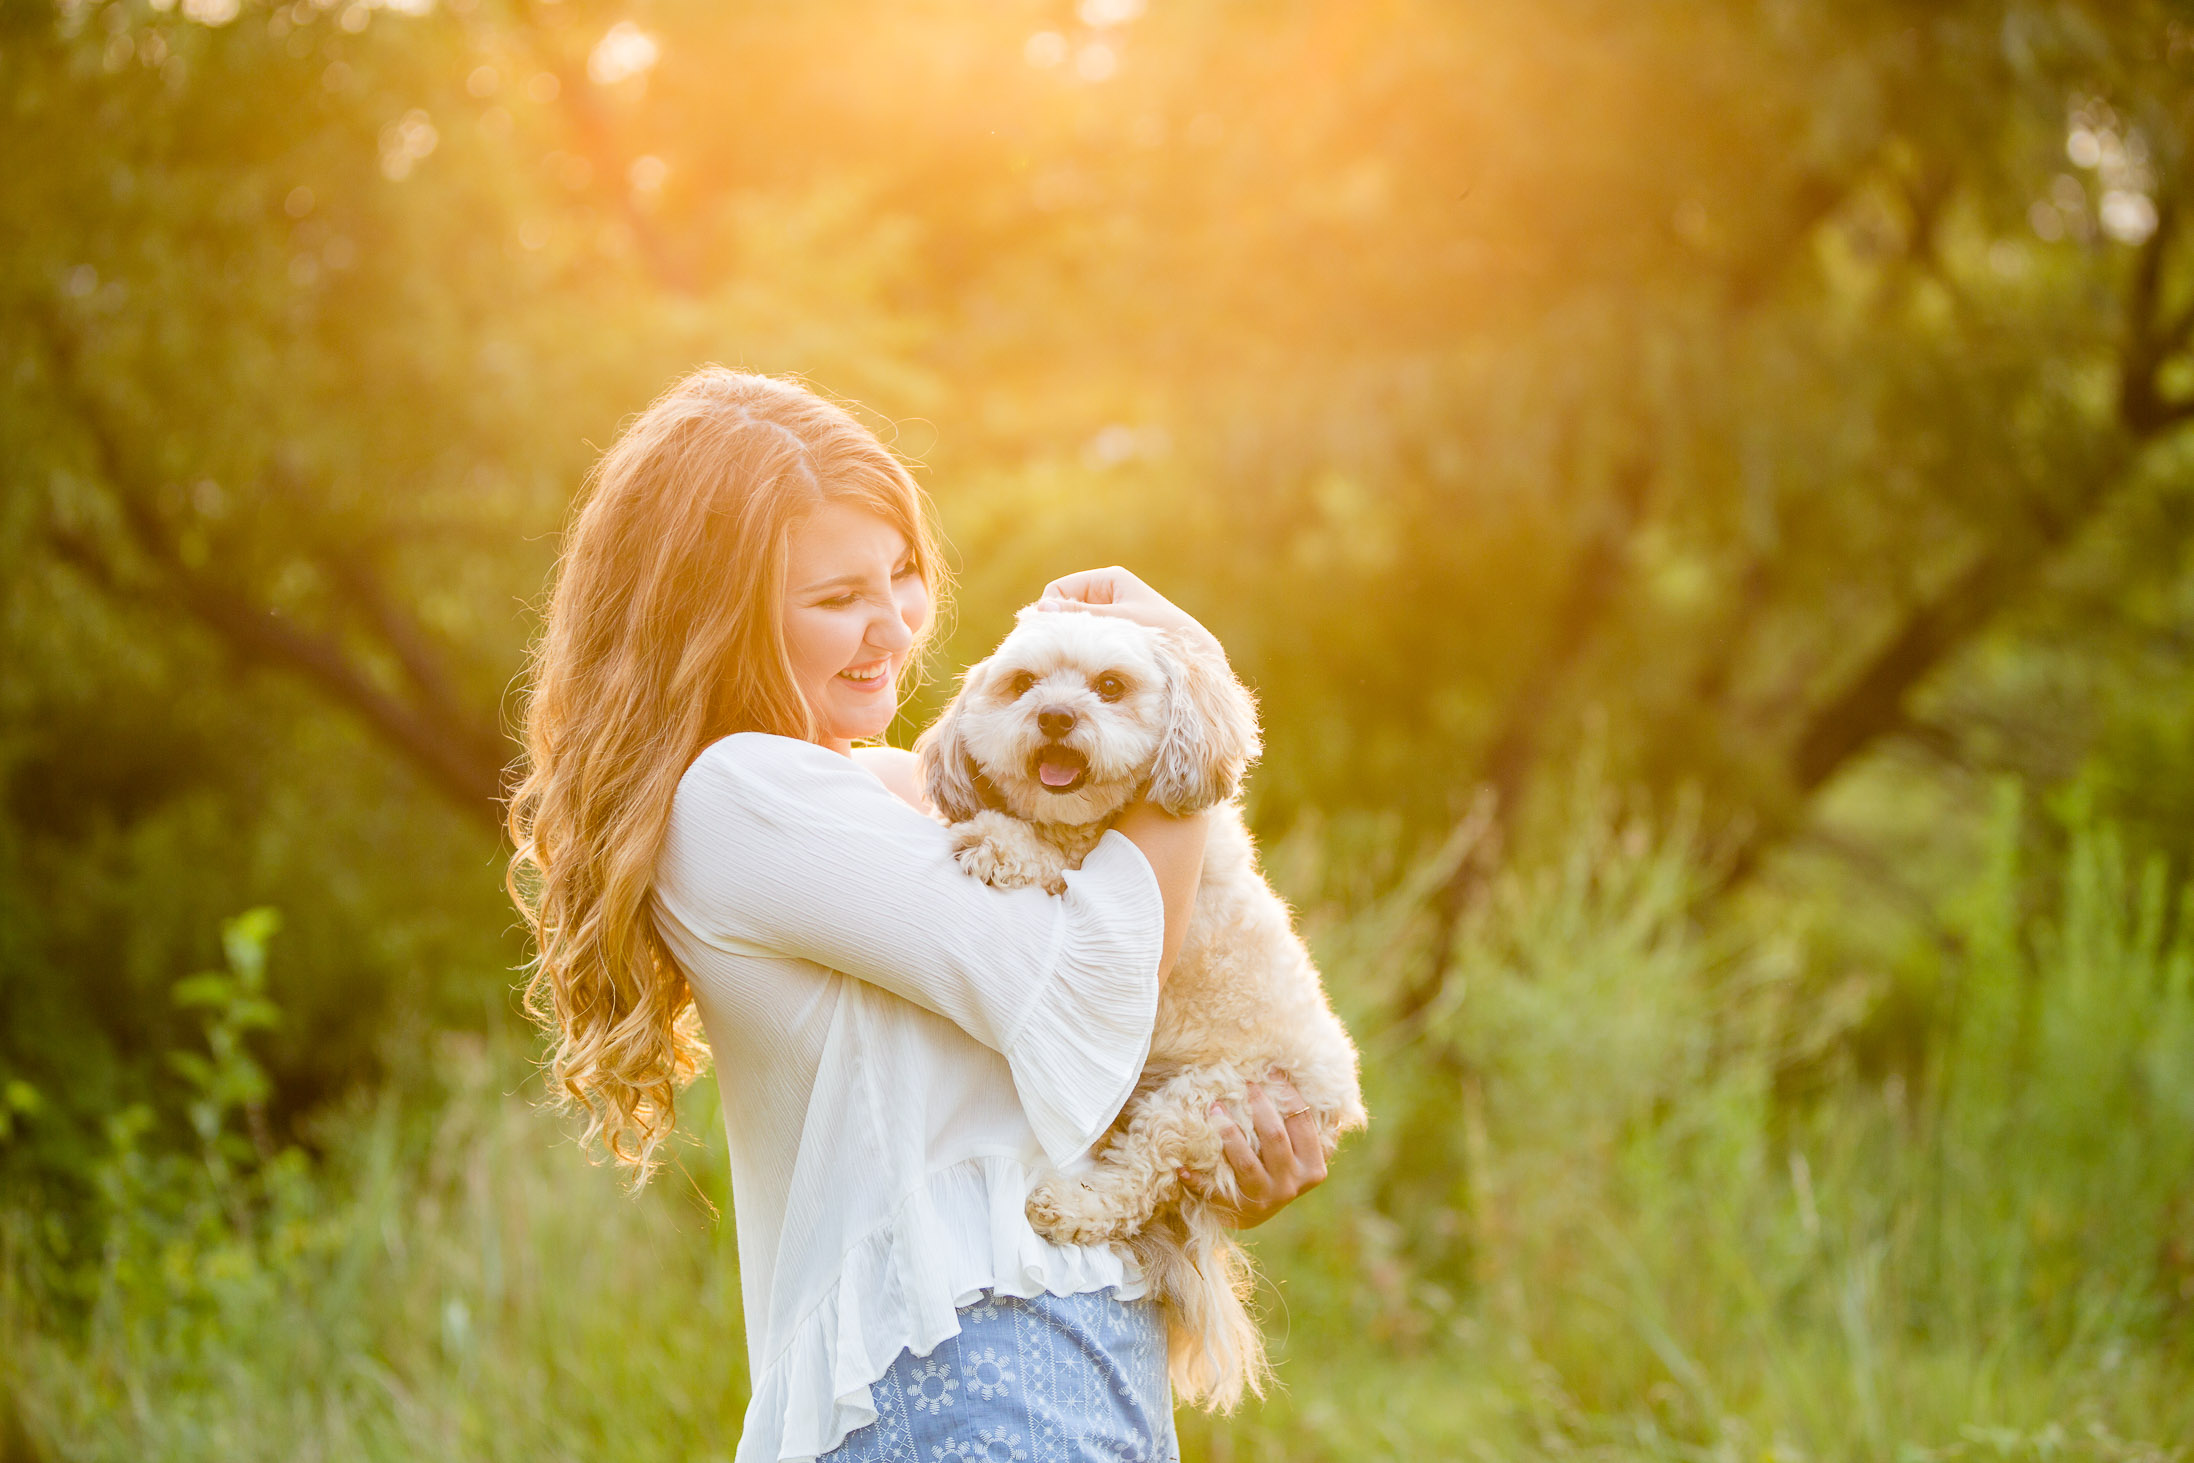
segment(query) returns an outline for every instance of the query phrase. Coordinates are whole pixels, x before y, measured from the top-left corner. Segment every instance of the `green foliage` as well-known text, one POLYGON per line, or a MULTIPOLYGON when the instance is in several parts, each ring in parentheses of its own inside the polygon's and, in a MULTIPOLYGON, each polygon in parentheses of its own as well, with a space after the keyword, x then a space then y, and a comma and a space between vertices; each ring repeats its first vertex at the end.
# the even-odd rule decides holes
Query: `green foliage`
MULTIPOLYGON (((973 658, 1049 575, 1096 560, 1130 561, 1211 621, 1262 694, 1270 753, 1254 790, 1264 827, 1385 818, 1404 845, 1434 840, 1485 780, 1525 826, 1540 770, 1573 763, 1597 707, 1609 764, 1766 848, 1810 830, 1880 854, 1897 831, 1878 808, 1916 781, 1971 822, 1975 770, 2059 784, 2096 748, 2118 772, 2098 792, 2161 838, 2188 775, 2185 402, 2184 23, 2154 4, 1801 7, 1721 3, 1163 5, 1114 24, 1054 4, 660 4, 182 5, 105 1, 9 10, 0 84, 14 163, 0 187, 14 229, 0 255, 0 657, 0 978, 10 1010, 0 1065, 48 1097, 47 1136, 9 1158, 64 1183, 109 1110, 144 1099, 178 1028, 163 991, 227 911, 268 903, 290 912, 289 1020, 264 1049, 276 1128, 374 1075, 387 1021, 425 1007, 439 1026, 498 1023, 518 950, 495 883, 492 819, 512 682, 566 503, 620 419, 699 359, 798 373, 859 401, 924 469, 966 573, 943 671, 973 658), (628 19, 657 42, 652 66, 590 73, 595 47, 628 19), (1856 820, 1822 805, 1854 781, 1877 794, 1856 820)), ((1900 869, 1956 859, 1935 841, 1887 854, 1900 869)), ((935 709, 940 676, 899 730, 935 709)))
MULTIPOLYGON (((2194 935, 2159 860, 2130 861, 2118 833, 2073 809, 2059 890, 2036 909, 2019 874, 2017 800, 2006 798, 1992 841, 1996 855, 1931 954, 1944 990, 1933 1060, 1912 1080, 1846 1065, 1799 1103, 1778 1096, 1784 1076, 1824 1044, 1796 948, 1771 927, 1737 942, 1703 936, 1688 896, 1703 873, 1685 838, 1586 805, 1580 839, 1560 858, 1508 878, 1463 937, 1459 990, 1422 1035, 1372 1050, 1372 1150, 1343 1157, 1332 1187, 1262 1247, 1290 1334, 1283 1397, 1230 1430, 1184 1420, 1204 1457, 1596 1456, 1689 1458, 2180 1457, 2194 1424, 2186 1324, 2194 1298, 2194 1025, 2188 978, 2194 935)), ((1389 959, 1341 974, 1393 979, 1394 923, 1374 918, 1358 935, 1389 959)))
MULTIPOLYGON (((728 1231, 714 1232, 712 1202, 697 1190, 659 1192, 638 1203, 585 1163, 508 1083, 523 1057, 467 1037, 440 1039, 434 1061, 409 1060, 410 1083, 327 1115, 314 1135, 325 1161, 294 1147, 272 1151, 253 1113, 267 1082, 245 1039, 275 1019, 263 996, 265 943, 278 921, 261 909, 226 925, 230 968, 177 982, 177 1001, 202 1009, 206 1054, 177 1053, 196 1150, 159 1143, 160 1114, 138 1105, 109 1118, 109 1151, 94 1165, 96 1244, 83 1255, 41 1259, 30 1210, 5 1211, 10 1269, 0 1332, 10 1341, 1 1377, 34 1444, 64 1458, 449 1457, 482 1458, 728 1456, 744 1397, 744 1357, 728 1231)), ((726 1161, 718 1146, 696 1165, 719 1173, 726 1161)))
POLYGON ((266 944, 281 924, 277 910, 261 907, 226 922, 222 933, 229 969, 198 974, 178 982, 172 992, 176 1005, 206 1009, 204 1030, 208 1056, 182 1050, 169 1053, 169 1063, 190 1085, 193 1094, 186 1110, 192 1130, 204 1146, 207 1166, 219 1183, 229 1163, 245 1155, 236 1147, 242 1140, 228 1130, 232 1113, 250 1114, 255 1127, 264 1132, 264 1105, 271 1089, 265 1072, 246 1050, 244 1040, 249 1032, 270 1029, 278 1024, 278 1010, 266 997, 266 944))
MULTIPOLYGON (((854 399, 924 471, 964 570, 955 623, 905 734, 1049 575, 1126 561, 1208 619, 1261 694, 1270 751, 1251 794, 1370 1060, 1376 1126, 1324 1193, 1262 1238, 1292 1326, 1290 1392, 1237 1424, 1187 1424, 1201 1456, 2151 1457, 2184 1439, 2194 1269, 2186 883, 2194 859, 2192 195, 2194 27, 2159 0, 1841 4, 1290 0, 1070 8, 1064 0, 390 4, 71 0, 0 5, 0 664, 0 1178, 8 1290, 1 1372, 36 1446, 71 1456, 705 1457, 730 1451, 743 1384, 725 1240, 672 1185, 627 1204, 516 1100, 515 940, 492 821, 512 683, 566 504, 621 418, 701 359, 797 374, 854 399), (1497 841, 1426 856, 1485 784, 1499 791, 1497 841), (628 20, 658 43, 652 64, 604 68, 595 49, 628 20), (1428 948, 1440 909, 1457 912, 1444 981, 1428 948), (1609 806, 1610 779, 1673 817, 1609 806)), ((692 1167, 721 1204, 721 1152, 692 1167)))
MULTIPOLYGON (((1323 1189, 1259 1235, 1284 1390, 1233 1421, 1181 1417, 1190 1457, 1277 1459, 1471 1457, 2162 1460, 2184 1457, 2194 1399, 2194 929, 2159 860, 2133 861, 2117 831, 2068 804, 2065 860, 2036 906, 2018 799, 2001 799, 1986 868, 1946 918, 1931 1061, 1912 1079, 1847 1065, 1788 1100, 1780 1079, 1823 1046, 1796 945, 1772 929, 1706 934, 1690 898, 1709 873, 1683 818, 1661 828, 1579 792, 1579 837, 1559 857, 1507 874, 1461 937, 1460 979, 1417 1032, 1373 1036, 1366 1068, 1377 1123, 1323 1189)), ((326 1163, 309 1167, 295 1151, 255 1162, 227 1102, 218 1152, 153 1160, 125 1118, 102 1173, 103 1247, 43 1299, 19 1268, 6 1326, 21 1343, 13 1382, 27 1426, 59 1457, 725 1457, 745 1398, 729 1229, 709 1222, 724 1162, 712 1109, 688 1117, 706 1140, 686 1160, 711 1196, 672 1179, 635 1200, 574 1156, 508 1083, 517 1052, 446 1040, 425 1069, 325 1123, 326 1163), (51 1308, 73 1283, 90 1289, 90 1321, 72 1330, 51 1308)), ((1329 979, 1359 1022, 1423 954, 1423 922, 1398 902, 1310 914, 1329 979)), ((209 1029, 249 1008, 250 933, 239 946, 209 1029)), ((1319 851, 1297 843, 1275 860, 1314 880, 1319 851)), ((244 1091, 242 1046, 221 1091, 244 1091)))

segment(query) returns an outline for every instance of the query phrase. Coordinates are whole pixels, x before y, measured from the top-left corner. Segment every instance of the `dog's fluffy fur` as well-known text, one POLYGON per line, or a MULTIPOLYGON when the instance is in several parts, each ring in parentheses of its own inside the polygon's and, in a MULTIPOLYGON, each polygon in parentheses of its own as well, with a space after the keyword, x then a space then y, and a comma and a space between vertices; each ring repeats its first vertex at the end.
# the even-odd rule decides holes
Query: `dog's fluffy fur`
POLYGON ((1181 1168, 1207 1175, 1212 1195, 1230 1202, 1240 1196, 1209 1109, 1221 1103, 1255 1143, 1244 1105, 1247 1084, 1281 1070, 1308 1102, 1329 1154, 1342 1133, 1365 1124, 1355 1048, 1332 1010, 1286 906, 1265 882, 1236 800, 1244 773, 1260 750, 1254 702, 1221 661, 1179 639, 1119 618, 1079 612, 1027 610, 992 657, 970 668, 957 696, 918 744, 928 795, 954 830, 961 867, 997 886, 1041 885, 1055 891, 1139 792, 1176 815, 1215 808, 1191 922, 1175 965, 1161 989, 1150 1059, 1143 1078, 1085 1174, 1046 1176, 1030 1195, 1028 1213, 1037 1230, 1059 1243, 1130 1242, 1168 1312, 1172 1382, 1183 1397, 1221 1411, 1234 1407, 1246 1387, 1261 1394, 1268 1371, 1261 1334, 1248 1311, 1249 1262, 1211 1206, 1179 1182, 1181 1168))

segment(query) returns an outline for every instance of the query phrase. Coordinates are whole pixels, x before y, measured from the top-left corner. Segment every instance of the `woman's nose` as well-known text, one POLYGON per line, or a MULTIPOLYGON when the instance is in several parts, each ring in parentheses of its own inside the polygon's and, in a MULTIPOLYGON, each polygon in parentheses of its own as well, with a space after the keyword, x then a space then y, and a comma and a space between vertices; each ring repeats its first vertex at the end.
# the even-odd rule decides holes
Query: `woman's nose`
POLYGON ((875 616, 871 621, 866 638, 869 643, 885 651, 896 652, 909 648, 913 642, 914 632, 901 614, 895 610, 875 616))

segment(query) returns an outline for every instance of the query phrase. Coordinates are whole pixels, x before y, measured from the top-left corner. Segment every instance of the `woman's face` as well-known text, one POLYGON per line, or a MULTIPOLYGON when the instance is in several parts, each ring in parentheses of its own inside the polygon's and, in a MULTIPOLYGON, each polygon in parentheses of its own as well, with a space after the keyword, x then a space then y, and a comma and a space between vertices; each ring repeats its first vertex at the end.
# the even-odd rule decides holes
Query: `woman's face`
POLYGON ((795 682, 817 721, 822 743, 845 752, 853 741, 882 736, 897 710, 897 679, 933 609, 929 588, 914 563, 911 547, 900 528, 864 508, 840 502, 828 502, 791 528, 782 614, 784 637, 795 682))

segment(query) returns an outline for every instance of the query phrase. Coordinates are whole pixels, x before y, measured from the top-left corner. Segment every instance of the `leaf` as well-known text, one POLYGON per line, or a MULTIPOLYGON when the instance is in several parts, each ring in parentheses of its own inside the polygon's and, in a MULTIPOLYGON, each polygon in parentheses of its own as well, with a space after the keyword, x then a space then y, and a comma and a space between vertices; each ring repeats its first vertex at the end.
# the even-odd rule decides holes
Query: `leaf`
POLYGON ((230 1002, 236 990, 235 982, 228 975, 217 972, 206 972, 179 980, 172 989, 172 997, 176 1005, 218 1007, 230 1002))
POLYGON ((263 998, 247 998, 235 1002, 227 1013, 227 1019, 238 1029, 270 1029, 278 1025, 280 1020, 280 1010, 274 1003, 263 998))
POLYGON ((236 916, 223 924, 223 943, 231 968, 249 990, 261 989, 264 977, 267 943, 280 928, 281 918, 278 910, 269 906, 260 906, 236 916))
POLYGON ((173 1070, 195 1085, 203 1088, 211 1085, 215 1077, 215 1066, 205 1058, 187 1051, 172 1051, 167 1054, 169 1064, 173 1070))

